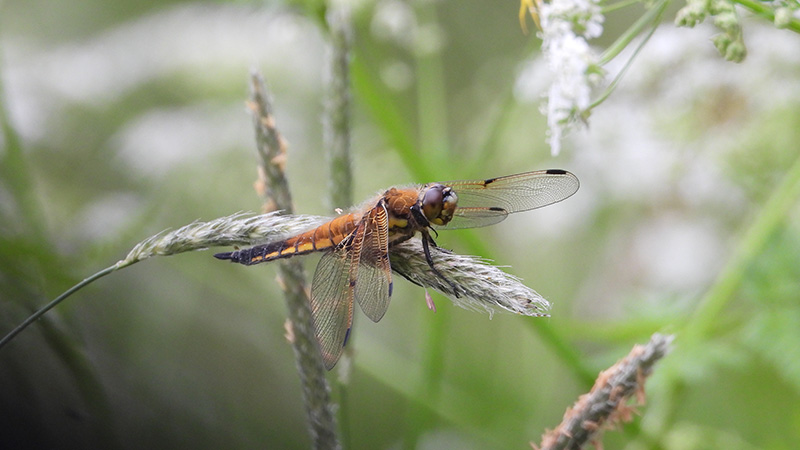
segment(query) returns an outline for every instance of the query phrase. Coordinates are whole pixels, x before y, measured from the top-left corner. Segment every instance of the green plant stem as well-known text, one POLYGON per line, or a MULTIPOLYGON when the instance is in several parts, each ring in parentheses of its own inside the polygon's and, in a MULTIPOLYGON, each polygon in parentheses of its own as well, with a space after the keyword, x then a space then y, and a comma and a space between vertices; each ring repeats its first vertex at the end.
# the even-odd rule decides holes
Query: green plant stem
MULTIPOLYGON (((41 333, 48 347, 55 352, 72 375, 83 398, 89 406, 94 419, 94 429, 104 446, 113 448, 115 440, 112 430, 110 407, 103 389, 102 384, 96 375, 94 369, 82 347, 70 336, 54 327, 51 322, 44 320, 40 325, 41 333)), ((41 318, 48 312, 76 292, 93 282, 117 270, 134 263, 119 262, 96 273, 76 284, 47 304, 37 310, 24 321, 0 340, 0 350, 29 326, 41 318)))
MULTIPOLYGON (((346 208, 353 204, 353 198, 351 152, 351 111, 350 62, 353 30, 349 11, 346 6, 332 5, 325 16, 330 36, 330 54, 328 64, 328 78, 325 108, 323 115, 324 132, 323 137, 323 147, 328 158, 330 176, 329 181, 329 207, 334 208, 346 208)), ((352 366, 354 343, 352 335, 349 344, 345 349, 339 365, 339 374, 335 382, 339 406, 338 414, 342 441, 346 449, 352 447, 349 422, 350 406, 347 387, 352 366)))
MULTIPOLYGON (((323 364, 316 340, 307 291, 303 266, 299 260, 292 259, 279 263, 279 276, 282 281, 290 321, 292 325, 293 337, 291 343, 294 351, 306 409, 310 435, 315 449, 341 449, 336 430, 336 423, 323 364)), ((277 131, 265 85, 260 75, 254 72, 251 76, 251 97, 261 177, 259 181, 265 185, 265 205, 275 207, 287 213, 292 213, 293 207, 287 181, 283 168, 286 155, 286 143, 277 131)))
MULTIPOLYGON (((719 323, 719 318, 724 312, 740 287, 748 269, 763 250, 770 238, 785 221, 791 209, 796 206, 800 192, 800 157, 799 155, 786 174, 781 184, 777 186, 752 223, 746 230, 736 248, 718 277, 716 282, 700 301, 694 312, 686 321, 682 329, 677 334, 679 347, 696 348, 702 345, 702 340, 708 339, 719 323)), ((670 381, 666 384, 659 429, 664 434, 675 422, 680 408, 686 395, 685 378, 678 373, 676 368, 672 368, 666 379, 670 381)))
MULTIPOLYGON (((590 105, 589 110, 597 106, 607 99, 616 88, 619 82, 630 67, 640 52, 653 35, 658 26, 661 17, 669 4, 669 0, 663 0, 659 5, 651 10, 655 15, 649 20, 652 20, 652 26, 650 30, 634 51, 634 52, 623 67, 615 77, 605 91, 590 105)), ((640 31, 642 30, 637 27, 631 27, 636 28, 640 31)), ((641 23, 646 24, 646 22, 641 23)))
POLYGON ((605 5, 601 7, 602 14, 606 14, 613 11, 627 7, 632 5, 641 3, 641 0, 622 0, 615 3, 605 5))
MULTIPOLYGON (((437 43, 428 44, 424 43, 418 43, 415 53, 417 89, 417 109, 420 147, 417 153, 418 160, 432 164, 445 160, 449 150, 449 146, 447 130, 447 111, 446 88, 440 50, 437 43), (426 48, 429 44, 434 48, 426 48)), ((434 30, 438 25, 436 10, 436 2, 416 2, 418 16, 420 23, 420 29, 427 26, 434 30)), ((440 39, 436 36, 427 36, 430 40, 440 39)), ((423 38, 418 35, 418 40, 423 38)))
POLYGON ((365 104, 378 124, 390 146, 392 146, 402 161, 404 166, 410 170, 418 180, 433 180, 436 173, 434 169, 436 166, 426 164, 419 159, 418 148, 412 138, 414 131, 399 109, 393 101, 387 100, 392 98, 392 92, 380 81, 380 77, 365 64, 363 57, 353 59, 351 67, 354 88, 361 102, 365 104))
MULTIPOLYGON (((751 0, 734 0, 732 1, 748 9, 772 22, 775 20, 775 10, 767 3, 751 0)), ((796 33, 800 33, 800 20, 796 18, 791 18, 785 28, 790 30, 796 33)))
POLYGON ((753 222, 749 227, 715 283, 702 299, 695 311, 684 327, 683 339, 689 343, 695 343, 707 337, 712 331, 717 323, 717 319, 723 312, 740 286, 747 270, 762 251, 770 238, 785 221, 791 209, 796 206, 800 193, 800 155, 787 172, 782 182, 774 191, 753 222))
MULTIPOLYGON (((393 95, 380 83, 377 74, 372 73, 362 57, 354 60, 352 65, 354 86, 362 102, 366 104, 386 136, 387 141, 395 148, 405 166, 417 180, 430 181, 441 177, 436 165, 429 164, 420 158, 416 146, 410 137, 414 134, 408 123, 394 103, 386 100, 393 95)), ((544 322, 546 319, 531 320, 526 317, 520 319, 531 323, 530 327, 565 365, 570 368, 583 385, 591 385, 595 378, 595 372, 561 331, 544 322)), ((439 316, 426 313, 423 329, 427 330, 423 359, 424 363, 422 383, 426 382, 425 377, 441 371, 436 366, 426 363, 435 359, 432 355, 443 354, 435 349, 443 345, 443 337, 446 333, 433 329, 441 320, 439 316)), ((416 440, 415 431, 417 426, 424 426, 424 417, 430 417, 430 408, 424 415, 420 408, 412 406, 407 419, 410 424, 404 442, 406 448, 415 446, 416 440)), ((469 253, 486 256, 490 255, 489 249, 473 230, 460 230, 458 238, 464 243, 469 253)), ((417 74, 420 89, 416 97, 423 98, 428 91, 421 91, 437 85, 426 78, 435 75, 435 63, 428 66, 418 66, 417 74)), ((482 145, 481 158, 485 158, 496 138, 497 132, 487 139, 488 144, 482 145)), ((500 126, 507 116, 503 112, 497 119, 497 124, 492 126, 492 130, 500 126)), ((418 390, 418 395, 424 396, 430 387, 421 384, 418 390)), ((435 409, 435 401, 425 396, 425 404, 435 409)), ((515 100, 509 93, 503 109, 515 100)), ((423 150, 427 152, 434 150, 426 147, 427 142, 422 141, 423 150)), ((438 118, 439 126, 447 123, 438 118)), ((427 119, 435 116, 426 114, 427 119)), ((443 95, 443 91, 438 91, 439 96, 443 95)), ((430 135, 421 133, 422 137, 430 135)))
MULTIPOLYGON (((495 113, 491 115, 487 121, 488 125, 481 142, 475 146, 477 150, 475 155, 474 162, 470 162, 470 168, 482 169, 487 166, 492 159, 497 157, 497 150, 499 147, 500 140, 519 106, 514 91, 514 80, 512 77, 505 85, 505 93, 502 99, 495 107, 495 113)), ((523 61, 533 53, 537 52, 542 42, 537 39, 530 39, 514 60, 523 61)), ((482 174, 483 177, 489 174, 482 174)))
MULTIPOLYGON (((435 47, 427 48, 426 43, 417 42, 415 54, 417 90, 416 90, 419 145, 416 152, 416 157, 409 168, 416 177, 423 175, 422 167, 448 167, 441 163, 446 160, 450 150, 447 129, 447 110, 446 93, 440 49, 435 47)), ((421 371, 417 389, 417 397, 426 399, 434 406, 440 397, 443 371, 444 338, 447 333, 447 322, 442 318, 429 315, 427 320, 423 320, 423 339, 421 371)), ((409 410, 404 447, 410 449, 417 447, 419 437, 425 428, 431 425, 429 412, 416 401, 409 410)), ((435 3, 421 1, 414 4, 420 24, 418 29, 437 29, 438 23, 435 3)), ((417 39, 423 38, 418 34, 417 39)))
POLYGON ((248 245, 298 232, 323 223, 326 218, 311 216, 290 216, 274 213, 257 216, 252 216, 245 214, 236 214, 206 222, 194 222, 173 231, 159 233, 144 240, 134 246, 124 258, 113 265, 87 278, 69 289, 48 304, 40 308, 30 317, 0 341, 0 348, 7 343, 28 326, 71 295, 92 282, 110 273, 154 256, 166 256, 203 249, 213 246, 248 245))
MULTIPOLYGON (((4 185, 10 192, 10 196, 19 212, 24 224, 21 228, 31 239, 41 243, 46 241, 44 213, 39 199, 35 194, 33 178, 24 153, 21 140, 9 117, 5 100, 4 87, 0 76, 0 129, 3 137, 4 151, 0 159, 0 173, 5 181, 4 185)), ((0 50, 0 69, 2 66, 2 54, 0 50)))
POLYGON ((537 320, 528 320, 526 323, 531 330, 535 332, 566 365, 571 368, 572 372, 584 386, 590 387, 595 381, 597 370, 591 368, 585 364, 583 356, 549 323, 544 319, 537 320))
POLYGON ((604 65, 620 54, 646 27, 651 26, 655 28, 658 24, 666 8, 670 2, 669 0, 661 0, 644 14, 603 52, 599 61, 599 65, 604 65))
POLYGON ((428 310, 420 309, 422 316, 421 328, 425 334, 421 341, 423 345, 422 358, 420 364, 420 378, 415 390, 416 401, 409 405, 411 413, 407 419, 407 430, 402 447, 410 450, 418 448, 418 439, 427 427, 431 427, 440 419, 437 405, 442 393, 442 383, 445 366, 445 339, 448 328, 450 316, 443 314, 433 314, 428 310))
POLYGON ((351 127, 350 58, 353 32, 349 14, 345 7, 328 9, 327 18, 331 42, 329 66, 329 78, 326 95, 327 99, 323 119, 324 128, 323 139, 323 146, 328 157, 330 173, 329 203, 332 208, 346 208, 353 205, 350 132, 351 127))
POLYGON ((46 313, 73 294, 87 285, 125 266, 119 266, 115 264, 106 268, 83 280, 66 291, 47 304, 36 311, 23 322, 15 328, 0 340, 0 349, 4 346, 25 329, 40 318, 46 313))
MULTIPOLYGON (((9 194, 9 198, 18 212, 20 222, 13 227, 6 225, 6 231, 13 230, 16 239, 36 244, 40 248, 50 248, 52 240, 48 232, 43 206, 35 188, 35 180, 23 147, 22 141, 8 113, 1 76, 0 77, 0 132, 3 142, 0 160, 0 175, 9 194)), ((41 332, 46 344, 61 361, 73 378, 82 398, 90 409, 90 415, 96 419, 92 421, 94 430, 103 446, 110 447, 113 443, 110 408, 101 383, 97 377, 94 368, 82 347, 70 333, 52 325, 47 319, 41 322, 41 332)), ((6 345, 25 329, 39 319, 50 310, 83 287, 117 269, 116 265, 105 269, 80 282, 34 313, 0 340, 0 348, 6 345)), ((18 257, 33 262, 46 280, 53 280, 46 275, 63 275, 47 268, 58 267, 58 256, 48 254, 45 259, 30 253, 18 257)), ((3 51, 0 47, 0 68, 2 68, 3 51)))

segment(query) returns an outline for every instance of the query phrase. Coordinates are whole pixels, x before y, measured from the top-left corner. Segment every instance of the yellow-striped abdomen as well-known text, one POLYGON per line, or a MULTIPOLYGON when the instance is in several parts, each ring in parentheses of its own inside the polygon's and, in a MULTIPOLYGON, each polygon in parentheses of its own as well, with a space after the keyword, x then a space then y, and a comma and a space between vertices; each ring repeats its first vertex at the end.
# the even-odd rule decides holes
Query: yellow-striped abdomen
POLYGON ((343 240, 355 229, 357 222, 361 215, 356 213, 350 213, 336 218, 314 229, 299 235, 284 240, 256 246, 232 252, 215 254, 218 259, 226 259, 246 265, 250 265, 294 256, 328 249, 338 244, 343 240))

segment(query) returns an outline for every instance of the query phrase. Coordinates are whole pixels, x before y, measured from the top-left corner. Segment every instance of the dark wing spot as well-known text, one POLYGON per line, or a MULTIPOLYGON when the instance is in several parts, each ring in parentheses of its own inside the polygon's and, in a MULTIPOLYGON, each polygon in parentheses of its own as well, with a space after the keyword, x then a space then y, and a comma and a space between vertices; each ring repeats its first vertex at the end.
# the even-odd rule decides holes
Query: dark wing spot
POLYGON ((498 179, 496 176, 495 178, 491 178, 484 180, 484 186, 488 185, 494 182, 494 181, 498 179))
POLYGON ((565 170, 559 169, 549 169, 545 171, 547 174, 562 175, 566 174, 567 173, 565 170))
POLYGON ((356 279, 352 279, 349 284, 351 288, 354 288, 356 285, 356 279))
POLYGON ((499 207, 489 207, 488 209, 492 211, 494 211, 505 212, 506 210, 505 208, 499 207))
POLYGON ((346 330, 346 332, 342 345, 342 347, 345 347, 349 339, 351 331, 351 327, 346 330))

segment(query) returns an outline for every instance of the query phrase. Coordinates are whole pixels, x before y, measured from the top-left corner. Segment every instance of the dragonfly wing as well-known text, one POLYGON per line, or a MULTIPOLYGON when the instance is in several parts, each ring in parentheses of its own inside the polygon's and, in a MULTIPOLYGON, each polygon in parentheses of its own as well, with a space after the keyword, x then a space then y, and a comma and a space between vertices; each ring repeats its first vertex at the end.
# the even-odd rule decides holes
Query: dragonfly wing
POLYGON ((355 236, 351 235, 333 250, 324 254, 318 263, 312 283, 311 300, 312 319, 314 324, 316 335, 326 369, 330 370, 337 362, 349 337, 353 319, 354 282, 356 272, 351 252, 351 246, 348 242, 355 236))
POLYGON ((444 228, 449 229, 479 227, 490 225, 504 220, 508 214, 539 208, 564 200, 574 194, 579 189, 579 182, 576 176, 569 172, 557 169, 551 169, 482 180, 445 182, 441 184, 452 187, 458 198, 457 206, 452 220, 444 228))
POLYGON ((363 239, 359 240, 360 246, 360 258, 358 262, 358 270, 355 288, 355 296, 362 310, 372 321, 377 322, 383 317, 388 308, 392 291, 392 279, 388 243, 388 214, 385 203, 381 202, 370 211, 359 226, 364 228, 363 239))

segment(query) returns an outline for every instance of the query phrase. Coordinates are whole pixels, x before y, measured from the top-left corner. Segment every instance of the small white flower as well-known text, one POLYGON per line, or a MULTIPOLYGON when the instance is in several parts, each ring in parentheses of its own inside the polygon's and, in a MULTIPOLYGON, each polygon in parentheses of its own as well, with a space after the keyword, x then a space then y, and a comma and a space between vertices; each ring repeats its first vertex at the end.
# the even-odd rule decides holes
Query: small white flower
POLYGON ((542 111, 548 116, 548 139, 553 156, 560 152, 561 139, 570 128, 579 123, 583 113, 591 104, 591 88, 600 81, 598 59, 586 40, 602 35, 602 23, 604 19, 596 0, 555 0, 550 3, 542 3, 539 10, 542 28, 542 51, 548 68, 556 75, 547 95, 548 101, 542 111))

